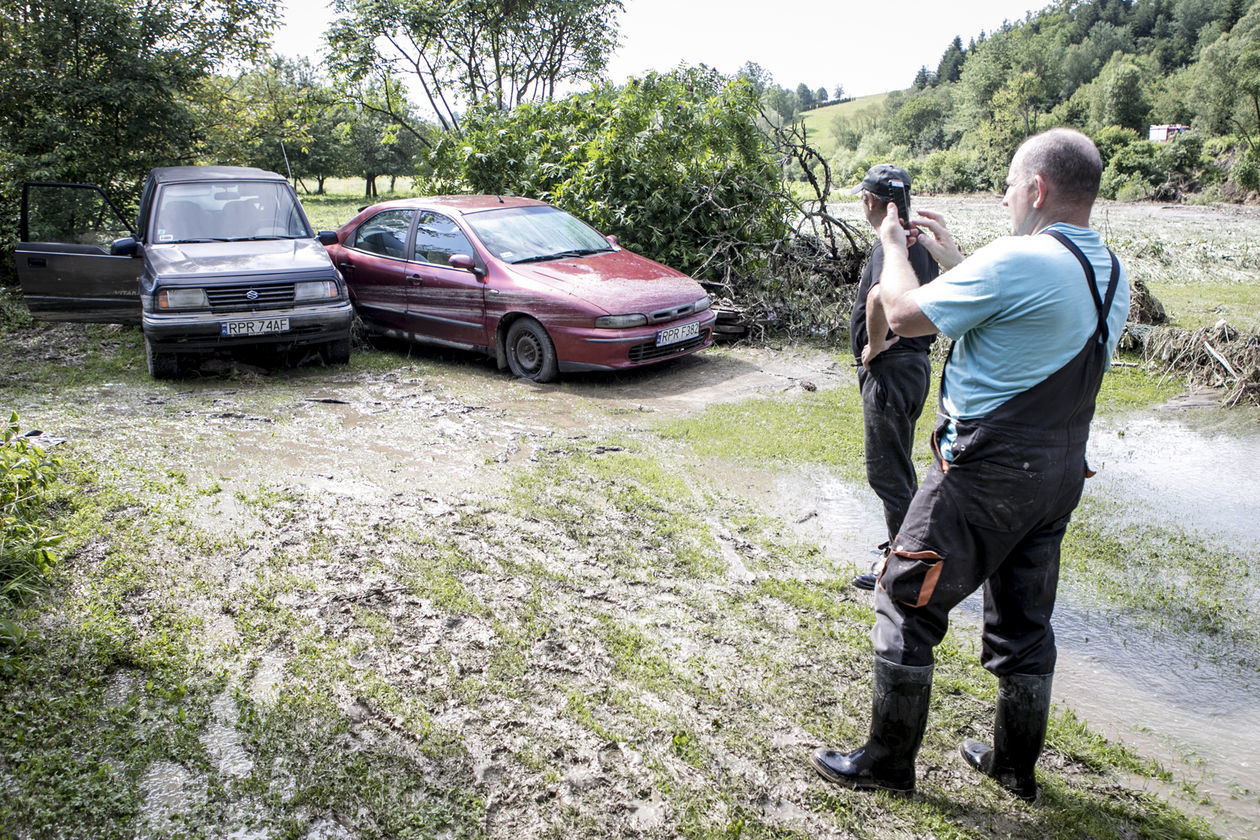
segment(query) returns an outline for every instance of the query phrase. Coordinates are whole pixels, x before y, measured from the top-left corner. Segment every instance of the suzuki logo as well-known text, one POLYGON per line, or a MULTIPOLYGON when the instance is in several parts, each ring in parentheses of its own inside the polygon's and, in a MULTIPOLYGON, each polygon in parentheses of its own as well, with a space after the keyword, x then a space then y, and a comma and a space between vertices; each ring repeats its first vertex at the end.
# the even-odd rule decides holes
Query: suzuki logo
POLYGON ((260 296, 256 290, 250 289, 246 294, 247 299, 253 301, 255 300, 260 296))

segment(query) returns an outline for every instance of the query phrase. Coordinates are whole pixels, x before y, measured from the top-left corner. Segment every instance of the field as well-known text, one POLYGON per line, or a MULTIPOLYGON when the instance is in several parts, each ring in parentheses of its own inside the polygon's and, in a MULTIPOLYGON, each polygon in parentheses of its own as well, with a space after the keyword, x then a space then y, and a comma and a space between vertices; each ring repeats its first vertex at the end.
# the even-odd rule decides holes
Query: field
MULTIPOLYGON (((54 440, 65 467, 54 510, 65 556, 47 596, 1 616, 30 631, 0 648, 5 700, 0 707, 0 836, 135 838, 831 837, 1196 838, 1243 834, 1257 812, 1257 790, 1244 778, 1223 794, 1166 754, 1147 754, 1106 739, 1060 698, 1040 771, 1046 799, 1030 809, 963 769, 955 749, 960 737, 988 737, 995 683, 975 662, 976 634, 961 621, 942 647, 917 796, 902 798, 829 789, 804 764, 815 746, 860 744, 868 716, 870 598, 847 583, 874 543, 878 517, 861 477, 860 407, 849 358, 837 348, 733 346, 631 374, 571 376, 547 388, 512 379, 478 357, 393 345, 357 348, 348 368, 236 364, 166 384, 148 380, 136 330, 32 324, 6 293, 0 354, 0 405, 54 440)), ((1123 492, 1082 508, 1069 565, 1090 633, 1148 645, 1224 650, 1246 680, 1260 672, 1260 617, 1250 588, 1221 585, 1249 577, 1252 535, 1233 545, 1175 519, 1156 522, 1123 492)), ((1240 301, 1196 302, 1198 296, 1251 288, 1249 217, 1209 208, 1190 215, 1111 204, 1098 217, 1128 261, 1163 289, 1198 282, 1173 316, 1192 324, 1240 301), (1201 238, 1231 257, 1227 276, 1216 260, 1185 246, 1201 238)), ((1141 422, 1162 423, 1181 383, 1124 365, 1108 378, 1099 420, 1113 441, 1141 422)), ((994 198, 939 201, 969 249, 1001 230, 994 198)), ((318 227, 336 227, 363 201, 347 195, 305 200, 318 227)), ((1199 423, 1234 426, 1214 446, 1245 438, 1257 414, 1199 407, 1199 423)))
POLYGON ((847 102, 822 107, 805 112, 803 118, 810 144, 829 160, 835 152, 835 143, 832 126, 837 117, 860 120, 867 114, 873 116, 881 113, 888 94, 884 93, 855 98, 847 102))

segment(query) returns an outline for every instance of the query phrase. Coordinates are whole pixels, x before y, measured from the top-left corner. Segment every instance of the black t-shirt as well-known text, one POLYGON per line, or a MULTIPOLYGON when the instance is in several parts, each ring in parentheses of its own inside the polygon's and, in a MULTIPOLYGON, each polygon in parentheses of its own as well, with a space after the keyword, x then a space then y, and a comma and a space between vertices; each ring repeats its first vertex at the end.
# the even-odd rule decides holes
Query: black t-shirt
MULTIPOLYGON (((850 328, 851 349, 855 358, 860 361, 862 350, 868 342, 866 319, 866 298, 871 288, 878 283, 883 265, 883 255, 882 242, 876 241, 869 258, 863 269, 851 317, 850 328)), ((939 268, 936 262, 921 244, 917 243, 910 247, 908 254, 912 266, 921 286, 938 276, 939 268)), ((884 352, 927 352, 935 339, 934 335, 907 338, 903 337, 884 352)))

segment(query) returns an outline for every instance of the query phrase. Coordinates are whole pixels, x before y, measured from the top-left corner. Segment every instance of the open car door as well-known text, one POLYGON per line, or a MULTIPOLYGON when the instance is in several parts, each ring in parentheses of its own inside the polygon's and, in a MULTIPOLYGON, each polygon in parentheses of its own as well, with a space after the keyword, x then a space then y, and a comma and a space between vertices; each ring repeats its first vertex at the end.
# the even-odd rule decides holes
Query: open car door
POLYGON ((142 320, 137 285, 144 261, 134 255, 111 255, 111 244, 119 238, 135 235, 130 226, 100 188, 88 185, 27 182, 23 186, 19 242, 15 253, 16 267, 25 301, 33 316, 42 320, 137 324, 142 320))

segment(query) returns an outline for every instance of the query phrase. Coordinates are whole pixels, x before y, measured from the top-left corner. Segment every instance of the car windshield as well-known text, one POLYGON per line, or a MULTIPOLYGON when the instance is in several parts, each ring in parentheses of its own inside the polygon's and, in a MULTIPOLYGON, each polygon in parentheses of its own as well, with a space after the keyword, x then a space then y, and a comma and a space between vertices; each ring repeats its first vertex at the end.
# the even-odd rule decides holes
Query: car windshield
POLYGON ((283 183, 263 181, 216 181, 166 185, 162 190, 154 213, 152 242, 159 243, 214 241, 238 241, 256 239, 310 238, 312 234, 291 191, 283 183))
POLYGON ((467 221, 486 248, 499 259, 512 263, 585 256, 613 250, 606 239, 598 232, 575 217, 550 206, 530 206, 507 208, 470 214, 467 221))

